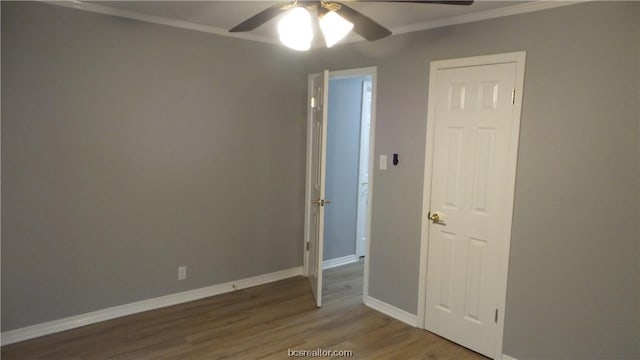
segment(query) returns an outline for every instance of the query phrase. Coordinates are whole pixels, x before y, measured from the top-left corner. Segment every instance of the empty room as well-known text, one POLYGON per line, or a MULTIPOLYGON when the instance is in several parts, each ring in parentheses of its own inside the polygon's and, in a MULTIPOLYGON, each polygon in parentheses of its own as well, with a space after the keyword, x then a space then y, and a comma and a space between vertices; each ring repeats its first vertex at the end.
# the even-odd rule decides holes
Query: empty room
POLYGON ((0 355, 4 359, 276 359, 292 357, 382 359, 640 359, 640 1, 78 1, 1 1, 1 122, 0 355))

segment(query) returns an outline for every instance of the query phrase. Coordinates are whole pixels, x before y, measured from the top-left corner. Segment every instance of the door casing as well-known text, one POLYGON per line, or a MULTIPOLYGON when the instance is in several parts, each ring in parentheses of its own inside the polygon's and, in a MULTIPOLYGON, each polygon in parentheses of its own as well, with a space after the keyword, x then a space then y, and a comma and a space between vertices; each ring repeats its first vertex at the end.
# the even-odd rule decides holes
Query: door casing
MULTIPOLYGON (((515 194, 515 181, 522 102, 526 51, 455 59, 441 60, 431 62, 429 76, 429 94, 436 94, 436 74, 438 70, 465 67, 509 63, 516 63, 515 97, 511 138, 509 149, 509 160, 507 186, 506 190, 507 206, 505 226, 502 233, 506 240, 504 244, 500 266, 498 297, 499 301, 498 308, 497 330, 494 356, 499 359, 502 355, 504 328, 504 317, 506 301, 509 249, 510 248, 514 198, 515 194)), ((421 240, 418 299, 418 327, 425 329, 425 319, 427 266, 430 222, 428 216, 431 204, 431 195, 432 171, 434 160, 435 98, 431 95, 428 100, 427 128, 426 139, 422 218, 421 227, 421 240)))
MULTIPOLYGON (((370 249, 371 237, 371 208, 374 183, 373 175, 374 165, 376 110, 377 78, 377 66, 350 69, 334 71, 330 71, 329 78, 353 77, 358 76, 371 76, 372 88, 371 102, 372 102, 371 110, 369 152, 369 186, 367 212, 366 216, 367 220, 366 234, 367 238, 365 249, 365 254, 363 282, 363 302, 368 297, 369 279, 370 249)), ((305 198, 305 215, 303 247, 303 275, 308 276, 309 272, 309 263, 308 252, 306 249, 306 244, 310 237, 310 233, 309 214, 307 213, 308 205, 311 200, 311 179, 310 175, 311 167, 311 151, 310 147, 311 141, 311 118, 308 114, 307 119, 307 136, 306 175, 305 198)), ((308 78, 308 84, 311 83, 308 78)), ((312 92, 312 89, 307 90, 312 92)))

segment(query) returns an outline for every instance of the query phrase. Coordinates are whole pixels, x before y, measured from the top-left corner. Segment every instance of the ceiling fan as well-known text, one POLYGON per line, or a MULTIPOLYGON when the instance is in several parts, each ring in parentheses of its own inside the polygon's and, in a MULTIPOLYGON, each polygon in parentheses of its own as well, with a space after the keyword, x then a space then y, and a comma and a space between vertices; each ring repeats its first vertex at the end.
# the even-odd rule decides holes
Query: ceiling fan
MULTIPOLYGON (((253 30, 279 15, 284 14, 278 24, 278 32, 282 43, 291 48, 302 51, 309 49, 313 38, 312 12, 316 14, 321 32, 328 47, 332 46, 348 34, 352 30, 370 42, 389 36, 392 32, 367 16, 340 2, 328 1, 293 0, 282 4, 276 4, 260 12, 229 30, 229 32, 245 32, 253 30)), ((459 5, 470 5, 475 1, 455 0, 424 0, 420 1, 389 0, 380 2, 390 2, 459 5)))

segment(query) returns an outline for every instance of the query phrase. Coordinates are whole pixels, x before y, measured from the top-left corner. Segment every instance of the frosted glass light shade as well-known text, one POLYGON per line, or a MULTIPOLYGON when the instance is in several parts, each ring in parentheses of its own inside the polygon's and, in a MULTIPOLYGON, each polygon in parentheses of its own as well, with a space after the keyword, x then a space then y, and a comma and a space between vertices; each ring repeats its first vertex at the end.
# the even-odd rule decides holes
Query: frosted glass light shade
POLYGON ((312 20, 310 13, 305 9, 300 7, 296 7, 287 12, 278 23, 278 31, 281 42, 286 46, 292 49, 300 51, 305 51, 310 49, 313 37, 312 20))
POLYGON ((352 29, 354 25, 339 15, 334 11, 328 11, 319 21, 319 25, 325 39, 327 47, 331 47, 346 36, 352 29))

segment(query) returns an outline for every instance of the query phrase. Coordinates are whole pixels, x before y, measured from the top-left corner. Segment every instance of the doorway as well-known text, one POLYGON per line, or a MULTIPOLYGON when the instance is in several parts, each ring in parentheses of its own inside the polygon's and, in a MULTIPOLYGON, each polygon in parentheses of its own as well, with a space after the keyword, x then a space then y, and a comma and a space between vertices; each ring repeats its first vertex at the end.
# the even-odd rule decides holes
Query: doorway
POLYGON ((351 75, 340 75, 340 73, 329 73, 329 96, 327 122, 326 154, 326 198, 332 202, 325 208, 323 268, 326 269, 355 262, 365 257, 367 219, 366 214, 368 195, 369 136, 371 115, 371 76, 351 75))
MULTIPOLYGON (((328 289, 336 284, 323 283, 322 271, 350 265, 349 276, 355 276, 363 286, 362 295, 366 297, 368 268, 368 248, 371 216, 370 203, 372 183, 371 170, 372 164, 375 103, 375 83, 376 67, 364 68, 329 72, 310 75, 307 174, 307 193, 304 268, 310 279, 317 305, 322 306, 323 286, 328 289)), ((325 280, 331 282, 331 276, 325 280)))

